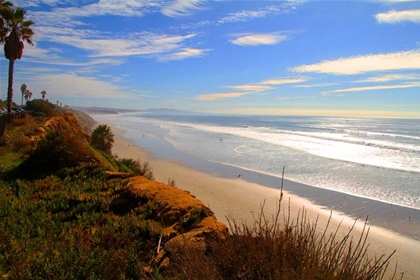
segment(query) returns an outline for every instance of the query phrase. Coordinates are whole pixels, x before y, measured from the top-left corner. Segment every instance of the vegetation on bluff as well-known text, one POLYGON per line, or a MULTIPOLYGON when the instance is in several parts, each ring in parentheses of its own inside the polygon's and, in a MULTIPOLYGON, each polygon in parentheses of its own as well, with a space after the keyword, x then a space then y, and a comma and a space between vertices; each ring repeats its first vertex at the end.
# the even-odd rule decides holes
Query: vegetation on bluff
MULTIPOLYGON (((142 195, 135 199, 129 199, 130 207, 125 210, 115 205, 115 201, 127 200, 127 180, 104 171, 108 169, 153 177, 149 164, 127 159, 122 159, 100 151, 89 145, 90 139, 80 136, 84 134, 70 112, 61 111, 51 118, 26 116, 25 119, 13 120, 0 143, 0 276, 6 279, 383 279, 387 263, 385 256, 373 260, 366 257, 366 232, 357 240, 351 241, 350 235, 340 238, 336 235, 329 236, 318 232, 315 225, 303 215, 296 220, 290 219, 280 223, 277 216, 271 222, 261 213, 254 225, 248 226, 232 221, 230 233, 226 238, 214 238, 206 240, 205 249, 187 242, 176 243, 167 248, 168 237, 163 236, 164 223, 158 218, 159 201, 154 201, 142 195), (170 259, 170 264, 155 259, 158 246, 166 251, 164 257, 170 259)), ((194 209, 187 218, 178 218, 183 233, 202 219, 209 219, 205 211, 194 209)))

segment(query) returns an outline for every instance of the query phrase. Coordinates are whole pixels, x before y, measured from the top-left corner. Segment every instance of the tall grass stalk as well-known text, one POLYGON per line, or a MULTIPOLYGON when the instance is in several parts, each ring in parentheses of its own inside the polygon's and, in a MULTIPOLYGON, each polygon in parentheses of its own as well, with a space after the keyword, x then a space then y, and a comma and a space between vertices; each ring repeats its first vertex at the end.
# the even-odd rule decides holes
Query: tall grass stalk
POLYGON ((368 240, 369 230, 366 219, 364 226, 359 234, 355 233, 355 228, 357 221, 355 221, 349 231, 341 237, 341 221, 337 228, 330 233, 332 212, 324 229, 319 229, 319 220, 312 221, 307 217, 307 212, 304 208, 299 211, 296 217, 291 217, 289 201, 288 211, 281 222, 283 194, 284 167, 280 191, 280 196, 277 202, 275 214, 269 219, 264 212, 265 201, 261 204, 261 209, 251 225, 228 217, 230 235, 224 239, 216 239, 208 241, 205 253, 190 246, 180 245, 182 254, 174 254, 171 267, 167 274, 167 279, 296 279, 342 279, 347 280, 378 279, 396 279, 396 269, 389 277, 387 273, 389 262, 395 251, 388 256, 384 255, 372 258, 368 257, 368 240))

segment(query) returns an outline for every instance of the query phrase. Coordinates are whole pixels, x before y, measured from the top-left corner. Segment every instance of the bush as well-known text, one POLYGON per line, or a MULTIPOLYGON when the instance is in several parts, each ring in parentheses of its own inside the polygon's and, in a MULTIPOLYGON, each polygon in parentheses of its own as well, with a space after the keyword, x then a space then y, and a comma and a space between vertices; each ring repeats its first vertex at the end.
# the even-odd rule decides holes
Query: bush
MULTIPOLYGON (((306 216, 305 211, 302 211, 296 220, 291 220, 289 215, 282 224, 278 220, 279 214, 271 221, 267 220, 262 209, 260 214, 255 220, 253 225, 241 224, 232 219, 229 223, 230 227, 230 235, 224 239, 212 239, 208 242, 206 252, 193 246, 178 245, 177 253, 172 255, 172 261, 170 269, 163 274, 168 279, 285 279, 294 279, 353 280, 384 279, 390 257, 382 256, 371 260, 367 255, 367 241, 368 231, 365 227, 358 240, 352 240, 351 231, 341 239, 337 231, 330 235, 326 234, 328 227, 322 232, 318 231, 316 222, 312 223, 306 216)), ((396 279, 394 274, 391 279, 396 279)))
POLYGON ((29 153, 28 157, 17 169, 17 175, 26 176, 32 176, 39 177, 54 173, 60 169, 74 167, 84 162, 94 162, 94 158, 88 144, 82 139, 69 131, 62 131, 52 130, 42 139, 38 143, 35 149, 29 153))
POLYGON ((149 180, 154 180, 154 177, 153 172, 148 162, 141 163, 139 160, 128 159, 122 158, 124 159, 117 159, 120 169, 120 171, 128 172, 132 174, 146 177, 149 180))
POLYGON ((56 111, 54 109, 54 105, 51 104, 43 100, 37 99, 33 100, 26 103, 26 110, 31 112, 32 116, 51 117, 57 115, 56 111))
POLYGON ((35 117, 44 117, 44 118, 48 116, 43 112, 34 112, 31 114, 35 117))

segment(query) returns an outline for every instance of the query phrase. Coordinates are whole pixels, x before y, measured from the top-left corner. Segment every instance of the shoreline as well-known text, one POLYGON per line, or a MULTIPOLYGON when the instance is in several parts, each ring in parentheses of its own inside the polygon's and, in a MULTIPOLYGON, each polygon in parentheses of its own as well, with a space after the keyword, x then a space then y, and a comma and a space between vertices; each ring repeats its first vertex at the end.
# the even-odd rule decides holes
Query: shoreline
MULTIPOLYGON (((334 190, 326 189, 297 182, 284 178, 284 190, 300 198, 304 198, 317 206, 340 213, 342 216, 346 216, 360 220, 365 220, 369 215, 368 224, 378 226, 384 228, 414 239, 420 242, 420 210, 359 196, 344 193, 334 190)), ((149 161, 160 160, 170 160, 187 168, 191 168, 201 172, 211 174, 220 178, 233 179, 238 179, 276 190, 280 188, 281 176, 276 176, 226 164, 204 160, 182 152, 176 149, 173 144, 166 140, 146 133, 141 138, 136 137, 139 132, 129 131, 118 131, 122 136, 147 151, 154 151, 144 155, 149 161)), ((111 125, 112 129, 119 129, 115 125, 111 125)), ((287 167, 284 175, 287 177, 287 167)), ((279 167, 279 174, 283 171, 279 167)), ((165 184, 168 178, 164 179, 165 184)))
MULTIPOLYGON (((178 188, 188 191, 210 207, 220 222, 228 224, 227 215, 239 222, 252 223, 253 219, 261 212, 261 206, 264 202, 264 212, 269 219, 275 213, 279 195, 279 189, 273 188, 270 184, 280 185, 281 178, 267 175, 265 184, 255 182, 261 174, 251 171, 214 163, 209 164, 221 166, 223 170, 211 170, 215 172, 206 172, 200 169, 200 163, 192 162, 189 166, 172 154, 175 151, 169 151, 169 159, 162 159, 157 155, 153 155, 137 143, 127 139, 123 130, 109 123, 115 135, 114 152, 121 157, 150 162, 156 180, 165 183, 170 179, 174 179, 178 188), (241 178, 229 177, 225 174, 237 174, 238 169, 242 174, 241 178), (252 177, 257 175, 257 179, 252 177)), ((366 199, 297 183, 285 179, 283 209, 290 207, 290 216, 295 219, 303 207, 306 211, 308 219, 312 221, 318 220, 318 227, 324 229, 331 214, 330 232, 334 231, 341 222, 340 236, 344 236, 355 223, 355 228, 352 233, 353 238, 358 238, 363 229, 364 219, 359 219, 356 223, 354 218, 365 210, 371 211, 368 226, 370 230, 368 241, 371 244, 369 248, 369 255, 379 257, 384 254, 388 255, 397 250, 396 254, 392 257, 388 273, 392 271, 396 262, 400 265, 398 271, 405 271, 405 279, 415 279, 420 273, 420 268, 413 262, 420 257, 420 242, 414 238, 419 235, 420 223, 414 223, 414 219, 420 218, 414 215, 411 221, 400 219, 396 222, 388 220, 387 211, 384 207, 385 203, 377 201, 377 205, 366 207, 366 199), (354 210, 354 216, 349 215, 334 208, 334 204, 354 210), (381 227, 375 226, 372 220, 379 219, 384 223, 389 222, 389 227, 381 227), (388 229, 399 228, 406 236, 388 229), (322 201, 329 202, 327 206, 323 205, 322 201), (357 208, 358 203, 364 207, 357 208), (312 188, 311 193, 306 192, 312 188)), ((164 154, 168 152, 167 146, 160 151, 164 154)))

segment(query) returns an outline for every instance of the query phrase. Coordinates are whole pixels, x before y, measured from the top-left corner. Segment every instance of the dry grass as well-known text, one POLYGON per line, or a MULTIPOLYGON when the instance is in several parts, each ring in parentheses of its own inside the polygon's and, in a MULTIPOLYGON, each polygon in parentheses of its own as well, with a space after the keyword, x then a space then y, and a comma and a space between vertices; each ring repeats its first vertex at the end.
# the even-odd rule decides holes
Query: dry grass
MULTIPOLYGON (((226 239, 208 241, 206 252, 187 247, 178 248, 183 254, 173 254, 171 267, 163 274, 168 279, 301 279, 346 279, 350 280, 375 279, 385 279, 385 274, 388 268, 389 260, 393 254, 389 256, 382 255, 373 259, 367 256, 367 238, 370 230, 365 226, 359 237, 353 238, 353 227, 344 237, 340 237, 338 228, 331 234, 327 233, 329 229, 329 223, 323 231, 319 231, 317 221, 310 221, 306 215, 304 208, 295 219, 291 219, 289 210, 284 219, 280 219, 282 196, 282 190, 275 216, 268 220, 264 213, 264 205, 261 206, 261 212, 254 220, 252 225, 237 222, 233 219, 229 219, 230 234, 226 239)), ((389 279, 395 279, 395 272, 389 279)))

